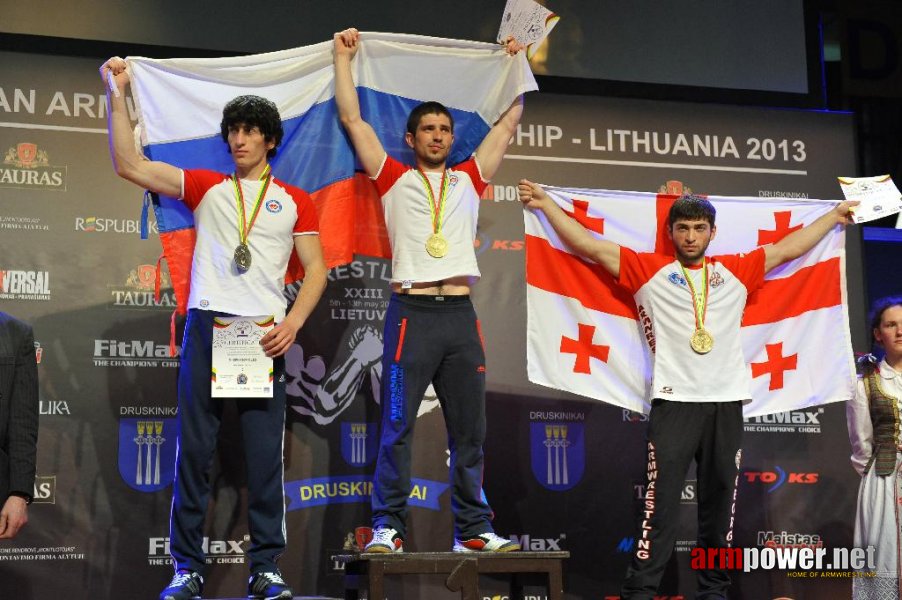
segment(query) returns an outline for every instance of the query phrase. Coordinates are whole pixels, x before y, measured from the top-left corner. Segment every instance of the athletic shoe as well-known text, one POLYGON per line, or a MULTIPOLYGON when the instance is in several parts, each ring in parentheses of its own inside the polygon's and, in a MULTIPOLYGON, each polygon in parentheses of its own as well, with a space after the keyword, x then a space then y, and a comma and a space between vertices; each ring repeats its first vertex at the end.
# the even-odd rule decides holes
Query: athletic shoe
POLYGON ((172 579, 168 587, 161 592, 159 596, 160 600, 200 600, 203 587, 203 579, 197 572, 186 570, 179 570, 172 579))
POLYGON ((403 541, 398 531, 393 528, 387 527, 380 527, 373 530, 373 539, 365 546, 364 551, 370 553, 384 553, 403 552, 403 541))
POLYGON ((489 532, 467 539, 456 539, 453 548, 453 552, 509 552, 521 550, 520 544, 509 539, 499 536, 493 532, 489 532))
POLYGON ((248 599, 276 600, 289 600, 293 598, 293 592, 287 585, 282 578, 280 572, 260 572, 252 575, 249 580, 248 587, 248 599))

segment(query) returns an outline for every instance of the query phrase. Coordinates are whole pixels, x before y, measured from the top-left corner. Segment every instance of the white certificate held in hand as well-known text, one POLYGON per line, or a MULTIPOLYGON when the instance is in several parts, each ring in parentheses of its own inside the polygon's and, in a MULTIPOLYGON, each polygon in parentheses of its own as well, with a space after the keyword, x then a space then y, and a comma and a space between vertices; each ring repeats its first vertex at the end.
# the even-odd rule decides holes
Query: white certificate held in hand
POLYGON ((857 200, 861 203, 853 209, 853 219, 855 223, 862 223, 885 217, 902 211, 902 195, 888 174, 880 176, 856 178, 840 177, 838 179, 844 195, 847 200, 857 200))
POLYGON ((527 45, 527 58, 532 59, 542 42, 550 33, 560 18, 555 14, 533 0, 507 0, 497 38, 498 43, 504 43, 508 36, 512 36, 519 42, 527 45))
POLYGON ((266 356, 259 340, 274 327, 274 320, 272 316, 258 316, 256 317, 215 317, 213 326, 211 392, 213 398, 273 398, 273 359, 266 356))

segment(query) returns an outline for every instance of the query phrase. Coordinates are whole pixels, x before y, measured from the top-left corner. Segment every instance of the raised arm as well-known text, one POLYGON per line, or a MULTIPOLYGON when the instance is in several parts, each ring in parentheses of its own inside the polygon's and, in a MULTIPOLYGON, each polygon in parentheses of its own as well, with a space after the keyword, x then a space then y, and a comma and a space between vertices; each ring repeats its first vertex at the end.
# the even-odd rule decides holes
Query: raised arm
POLYGON ((294 239, 295 251, 304 269, 304 280, 297 297, 283 321, 275 326, 268 334, 261 339, 261 344, 267 356, 276 357, 284 355, 296 340, 297 332, 301 329, 318 302, 326 286, 327 280, 327 269, 318 235, 296 235, 294 239))
MULTIPOLYGON (((522 117, 524 108, 522 94, 513 101, 511 105, 496 122, 478 147, 475 153, 477 157, 482 175, 486 180, 490 180, 499 168, 504 155, 522 117)), ((515 55, 521 50, 526 46, 520 43, 511 35, 503 42, 507 54, 511 56, 515 55)))
POLYGON ((520 200, 526 208, 543 212, 551 225, 560 238, 577 254, 602 266, 615 278, 620 276, 620 246, 609 241, 596 239, 579 223, 564 212, 547 194, 539 185, 524 179, 518 184, 518 191, 520 200))
POLYGON ((135 147, 133 132, 129 118, 125 96, 125 89, 129 83, 129 77, 124 60, 118 57, 112 57, 100 67, 100 74, 107 92, 107 100, 109 108, 108 121, 109 142, 112 161, 117 174, 121 177, 151 191, 174 197, 180 197, 182 176, 180 169, 166 163, 155 161, 150 161, 139 155, 135 147), (109 78, 110 72, 119 91, 118 96, 109 89, 109 78))
POLYGON ((372 126, 361 117, 359 101, 351 70, 351 62, 359 47, 359 32, 353 28, 334 34, 335 99, 340 119, 351 140, 361 164, 368 175, 374 177, 382 166, 386 153, 372 126))
POLYGON ((477 157, 481 173, 485 180, 489 180, 493 177, 500 165, 511 139, 515 133, 523 113, 523 95, 516 98, 509 108, 505 111, 480 144, 475 153, 477 157))
POLYGON ((830 211, 809 225, 788 235, 776 243, 765 247, 765 273, 784 263, 797 258, 807 252, 831 230, 837 225, 843 226, 851 222, 851 207, 858 205, 857 201, 840 202, 830 211))

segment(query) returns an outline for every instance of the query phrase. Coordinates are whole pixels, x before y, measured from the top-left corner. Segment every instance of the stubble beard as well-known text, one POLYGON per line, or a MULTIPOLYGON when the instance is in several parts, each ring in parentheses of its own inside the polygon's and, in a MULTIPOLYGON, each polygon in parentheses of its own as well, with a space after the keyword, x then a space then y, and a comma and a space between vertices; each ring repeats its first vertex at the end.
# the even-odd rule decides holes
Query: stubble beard
POLYGON ((675 252, 678 260, 682 263, 695 263, 699 261, 704 257, 710 242, 708 242, 693 255, 690 255, 686 253, 679 248, 675 246, 675 252))
POLYGON ((417 157, 420 163, 429 168, 434 169, 442 168, 446 163, 450 152, 446 150, 439 155, 433 155, 426 151, 419 153, 417 157))

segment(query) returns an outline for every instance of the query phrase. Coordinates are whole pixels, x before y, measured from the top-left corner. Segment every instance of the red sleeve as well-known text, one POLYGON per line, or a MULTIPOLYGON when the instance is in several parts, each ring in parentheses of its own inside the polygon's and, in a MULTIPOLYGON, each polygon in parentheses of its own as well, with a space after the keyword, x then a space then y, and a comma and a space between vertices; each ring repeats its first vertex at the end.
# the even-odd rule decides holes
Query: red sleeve
POLYGON ((212 171, 204 170, 182 170, 183 178, 182 201, 194 212, 209 189, 214 186, 229 178, 229 176, 212 171))
POLYGON ((743 283, 749 293, 753 292, 763 285, 765 272, 765 251, 763 247, 759 247, 747 254, 726 255, 714 257, 714 260, 719 262, 743 283))
POLYGON ((654 276, 662 268, 674 261, 674 257, 668 255, 653 253, 638 253, 628 248, 620 246, 620 271, 617 282, 630 292, 634 294, 654 276))
POLYGON ((292 198, 296 207, 297 217, 293 230, 293 234, 319 233, 319 229, 317 213, 311 197, 306 191, 296 187, 283 184, 286 190, 292 198))
POLYGON ((467 174, 472 182, 478 196, 481 197, 488 184, 483 178, 477 162, 475 156, 451 168, 452 170, 461 171, 467 174))
POLYGON ((386 154, 385 159, 377 176, 373 178, 379 197, 384 196, 403 174, 412 168, 403 164, 386 154))

